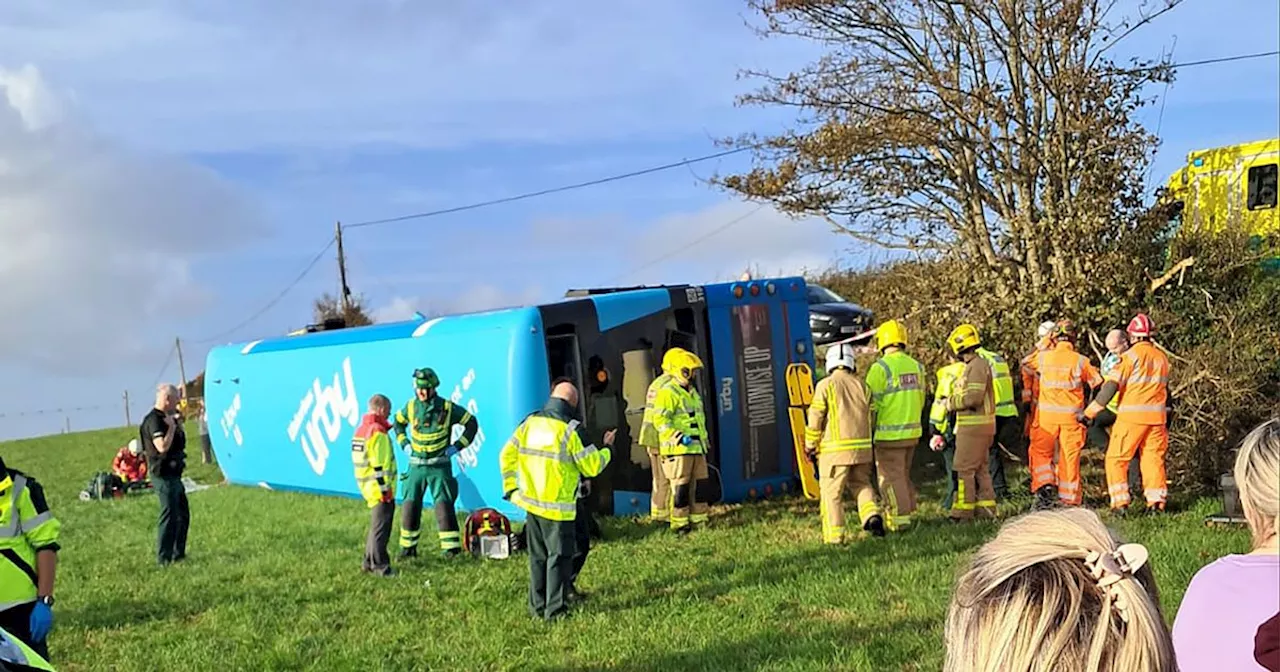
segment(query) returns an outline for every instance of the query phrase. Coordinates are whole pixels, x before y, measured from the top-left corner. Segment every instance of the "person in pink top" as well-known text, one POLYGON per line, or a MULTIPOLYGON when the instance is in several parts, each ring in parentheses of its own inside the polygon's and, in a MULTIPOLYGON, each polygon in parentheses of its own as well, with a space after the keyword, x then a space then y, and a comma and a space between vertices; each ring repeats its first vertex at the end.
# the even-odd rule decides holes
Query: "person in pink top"
POLYGON ((1280 611, 1280 545, 1277 534, 1280 523, 1280 418, 1274 418, 1256 427, 1242 442, 1234 468, 1234 475, 1253 542, 1253 550, 1247 554, 1226 556, 1201 569, 1194 577, 1179 608, 1173 628, 1173 640, 1181 672, 1242 672, 1266 670, 1255 659, 1255 638, 1260 628, 1280 611))

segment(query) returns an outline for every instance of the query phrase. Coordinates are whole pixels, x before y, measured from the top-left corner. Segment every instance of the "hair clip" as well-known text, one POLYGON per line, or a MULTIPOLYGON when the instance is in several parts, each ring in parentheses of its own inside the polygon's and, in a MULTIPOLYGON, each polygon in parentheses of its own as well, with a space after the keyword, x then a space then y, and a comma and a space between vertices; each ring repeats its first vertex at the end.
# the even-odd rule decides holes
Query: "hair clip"
POLYGON ((1111 603, 1124 622, 1129 622, 1129 605, 1117 585, 1119 581, 1131 578, 1149 560, 1149 552, 1143 545, 1131 543, 1122 545, 1113 552, 1104 554, 1096 551, 1088 551, 1084 562, 1101 591, 1110 598, 1111 603))

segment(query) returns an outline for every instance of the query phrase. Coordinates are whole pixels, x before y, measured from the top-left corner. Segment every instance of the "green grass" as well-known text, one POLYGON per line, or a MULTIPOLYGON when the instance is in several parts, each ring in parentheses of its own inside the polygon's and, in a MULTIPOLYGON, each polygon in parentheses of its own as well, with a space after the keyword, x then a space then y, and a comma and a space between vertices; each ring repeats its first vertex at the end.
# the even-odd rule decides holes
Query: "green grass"
MULTIPOLYGON (((420 559, 389 580, 359 573, 367 511, 359 501, 228 486, 193 493, 189 560, 163 570, 154 564, 155 498, 146 495, 112 502, 79 502, 76 495, 95 471, 107 469, 114 450, 132 434, 122 428, 0 444, 6 463, 39 477, 63 526, 51 651, 59 670, 400 670, 413 669, 518 670, 938 670, 943 662, 942 623, 954 578, 966 555, 996 532, 994 523, 952 527, 942 522, 935 484, 926 487, 920 527, 902 536, 831 549, 821 545, 816 505, 799 499, 716 509, 714 528, 679 541, 654 526, 617 518, 604 520, 606 541, 594 547, 580 584, 592 597, 581 611, 561 623, 543 624, 526 615, 527 563, 523 555, 509 561, 420 559)), ((1115 521, 1123 536, 1149 545, 1167 617, 1171 620, 1192 574, 1220 555, 1247 550, 1245 532, 1204 527, 1202 517, 1218 510, 1215 501, 1203 500, 1168 518, 1115 521)), ((199 463, 188 474, 206 484, 221 480, 217 470, 199 463)))

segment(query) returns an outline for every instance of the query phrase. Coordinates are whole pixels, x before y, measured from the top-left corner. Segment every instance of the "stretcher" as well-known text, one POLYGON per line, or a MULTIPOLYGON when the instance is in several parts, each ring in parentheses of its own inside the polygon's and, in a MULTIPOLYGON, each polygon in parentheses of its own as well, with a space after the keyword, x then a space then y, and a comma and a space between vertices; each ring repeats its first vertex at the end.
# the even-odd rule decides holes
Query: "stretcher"
POLYGON ((807 425, 807 409, 812 400, 814 385, 812 369, 805 363, 789 364, 786 370, 786 379, 789 401, 788 411, 793 438, 797 469, 800 479, 803 493, 807 499, 817 500, 820 493, 816 464, 810 460, 805 451, 805 429, 807 425))

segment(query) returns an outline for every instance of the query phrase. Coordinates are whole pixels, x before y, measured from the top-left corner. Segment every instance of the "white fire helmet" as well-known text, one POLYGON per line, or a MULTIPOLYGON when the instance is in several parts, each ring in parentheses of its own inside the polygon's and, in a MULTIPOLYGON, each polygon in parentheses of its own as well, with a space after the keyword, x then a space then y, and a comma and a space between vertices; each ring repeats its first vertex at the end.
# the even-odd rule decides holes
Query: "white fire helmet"
POLYGON ((1037 332, 1037 339, 1043 339, 1050 335, 1054 330, 1057 324, 1052 320, 1042 322, 1038 327, 1037 332))
POLYGON ((131 439, 128 445, 128 449, 130 453, 136 456, 140 453, 140 447, 138 439, 131 439))
POLYGON ((841 366, 847 367, 852 371, 856 370, 855 359, 851 345, 844 343, 838 343, 829 347, 826 353, 826 370, 829 372, 841 366))

